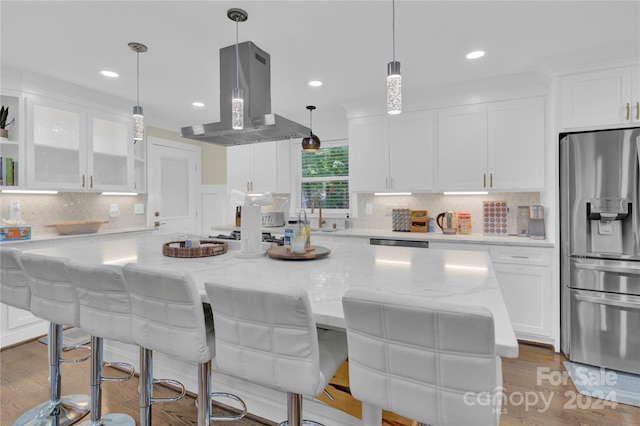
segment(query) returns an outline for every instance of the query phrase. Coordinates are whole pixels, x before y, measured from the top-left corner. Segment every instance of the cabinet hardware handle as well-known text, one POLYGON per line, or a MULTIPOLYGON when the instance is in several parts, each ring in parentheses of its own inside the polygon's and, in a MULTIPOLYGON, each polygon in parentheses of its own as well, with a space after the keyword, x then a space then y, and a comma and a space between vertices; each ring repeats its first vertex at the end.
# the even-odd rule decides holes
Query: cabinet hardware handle
POLYGON ((393 181, 392 179, 394 178, 390 177, 389 178, 389 189, 392 189, 393 187, 393 181))
POLYGON ((90 179, 90 188, 93 188, 93 177, 91 174, 90 179))
POLYGON ((83 173, 82 178, 82 188, 86 187, 85 186, 85 176, 83 173))
POLYGON ((484 173, 483 176, 483 187, 486 188, 486 173, 484 173))
POLYGON ((626 111, 625 120, 629 121, 630 119, 630 103, 627 102, 625 108, 626 111))
POLYGON ((493 182, 492 173, 490 173, 490 188, 494 187, 493 186, 493 182))
POLYGON ((529 257, 528 256, 520 255, 511 255, 510 257, 514 259, 529 259, 529 257))
POLYGON ((636 102, 636 120, 640 120, 640 102, 636 102))

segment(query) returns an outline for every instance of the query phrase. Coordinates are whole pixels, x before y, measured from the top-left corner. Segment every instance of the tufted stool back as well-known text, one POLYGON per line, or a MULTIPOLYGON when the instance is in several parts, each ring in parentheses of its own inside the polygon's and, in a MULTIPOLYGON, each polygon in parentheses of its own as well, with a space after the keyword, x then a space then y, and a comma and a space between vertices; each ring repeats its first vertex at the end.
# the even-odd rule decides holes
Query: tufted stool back
POLYGON ((397 295, 353 289, 348 291, 342 298, 348 338, 350 387, 354 398, 426 424, 443 425, 475 424, 480 425, 497 425, 499 421, 502 389, 501 359, 495 353, 494 325, 492 315, 486 308, 449 304, 437 300, 407 295, 397 295))
POLYGON ((116 265, 99 265, 87 264, 73 261, 67 265, 67 270, 76 289, 79 302, 79 319, 81 328, 89 334, 129 344, 135 344, 132 333, 131 318, 132 317, 128 291, 124 279, 121 267, 116 265))
POLYGON ((29 282, 29 278, 24 269, 20 258, 22 253, 19 249, 7 247, 0 247, 0 302, 17 308, 30 311, 30 300, 31 296, 29 282))
POLYGON ((31 280, 31 300, 30 309, 34 315, 57 324, 79 327, 79 306, 75 288, 71 282, 66 267, 70 260, 66 258, 41 255, 37 254, 26 253, 21 256, 22 263, 31 280))

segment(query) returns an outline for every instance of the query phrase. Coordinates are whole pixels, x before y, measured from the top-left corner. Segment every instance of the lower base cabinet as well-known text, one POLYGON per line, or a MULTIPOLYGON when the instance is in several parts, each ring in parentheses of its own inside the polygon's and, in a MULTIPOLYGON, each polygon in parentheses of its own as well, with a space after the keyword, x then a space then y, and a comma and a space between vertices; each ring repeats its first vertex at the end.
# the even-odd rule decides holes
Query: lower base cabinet
POLYGON ((552 259, 553 249, 547 248, 492 246, 489 249, 493 265, 514 330, 518 339, 553 345, 555 350, 559 350, 554 325, 557 321, 556 298, 553 297, 553 263, 552 259))
POLYGON ((10 346, 48 333, 49 322, 35 316, 31 312, 3 304, 0 304, 1 325, 0 334, 0 347, 10 346))

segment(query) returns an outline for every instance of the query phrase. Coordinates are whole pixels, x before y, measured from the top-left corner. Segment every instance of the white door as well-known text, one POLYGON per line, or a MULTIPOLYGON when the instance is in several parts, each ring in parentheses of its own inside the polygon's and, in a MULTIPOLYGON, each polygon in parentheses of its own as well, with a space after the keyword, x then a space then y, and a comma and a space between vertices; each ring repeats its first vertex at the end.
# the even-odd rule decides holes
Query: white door
POLYGON ((176 142, 150 136, 147 140, 148 148, 148 171, 149 175, 148 190, 148 225, 153 226, 155 222, 160 222, 160 228, 162 232, 171 233, 189 233, 200 234, 201 226, 198 214, 200 207, 200 200, 199 193, 201 181, 200 166, 202 149, 198 146, 176 142))

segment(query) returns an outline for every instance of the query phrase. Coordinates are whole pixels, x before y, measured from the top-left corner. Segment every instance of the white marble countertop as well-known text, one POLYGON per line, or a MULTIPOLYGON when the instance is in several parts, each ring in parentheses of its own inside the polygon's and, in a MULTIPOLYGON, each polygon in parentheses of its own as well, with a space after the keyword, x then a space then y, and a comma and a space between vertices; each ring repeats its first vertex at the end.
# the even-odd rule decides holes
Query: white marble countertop
MULTIPOLYGON (((508 236, 504 237, 492 236, 486 236, 479 233, 468 235, 457 234, 455 235, 445 235, 440 231, 433 233, 407 232, 403 232, 380 229, 367 229, 359 228, 334 230, 330 228, 326 229, 318 229, 312 228, 312 235, 320 236, 324 235, 340 237, 373 238, 384 238, 402 240, 412 240, 470 244, 507 245, 537 247, 554 247, 554 243, 548 239, 542 240, 533 240, 526 237, 508 236)), ((212 228, 209 232, 210 235, 216 235, 220 233, 229 233, 234 230, 241 230, 241 228, 233 225, 220 225, 212 228)), ((267 227, 262 229, 263 232, 269 232, 275 235, 283 235, 285 227, 267 227)))
POLYGON ((50 234, 32 235, 31 240, 9 240, 0 242, 0 244, 7 245, 20 244, 32 242, 49 241, 53 240, 60 241, 70 240, 80 238, 108 236, 123 234, 129 234, 141 232, 151 232, 159 230, 155 227, 130 227, 128 228, 121 228, 101 230, 93 233, 79 234, 68 235, 50 234))
MULTIPOLYGON (((326 239, 331 254, 323 259, 304 261, 277 260, 264 256, 253 259, 242 259, 235 256, 236 250, 229 250, 226 254, 199 258, 177 258, 163 256, 161 247, 164 242, 175 240, 168 234, 144 234, 134 237, 87 241, 78 240, 76 244, 67 244, 29 250, 26 246, 24 251, 66 257, 79 261, 123 265, 131 262, 163 268, 187 270, 191 273, 205 302, 204 282, 215 281, 231 285, 248 281, 277 286, 293 286, 303 288, 308 292, 316 321, 321 326, 345 328, 341 300, 346 289, 360 287, 422 297, 437 298, 455 303, 485 306, 493 312, 496 328, 496 348, 499 355, 507 357, 518 357, 518 345, 488 253, 475 251, 423 249, 366 245, 349 239, 326 239)), ((322 237, 317 237, 314 243, 323 247, 322 237)))

